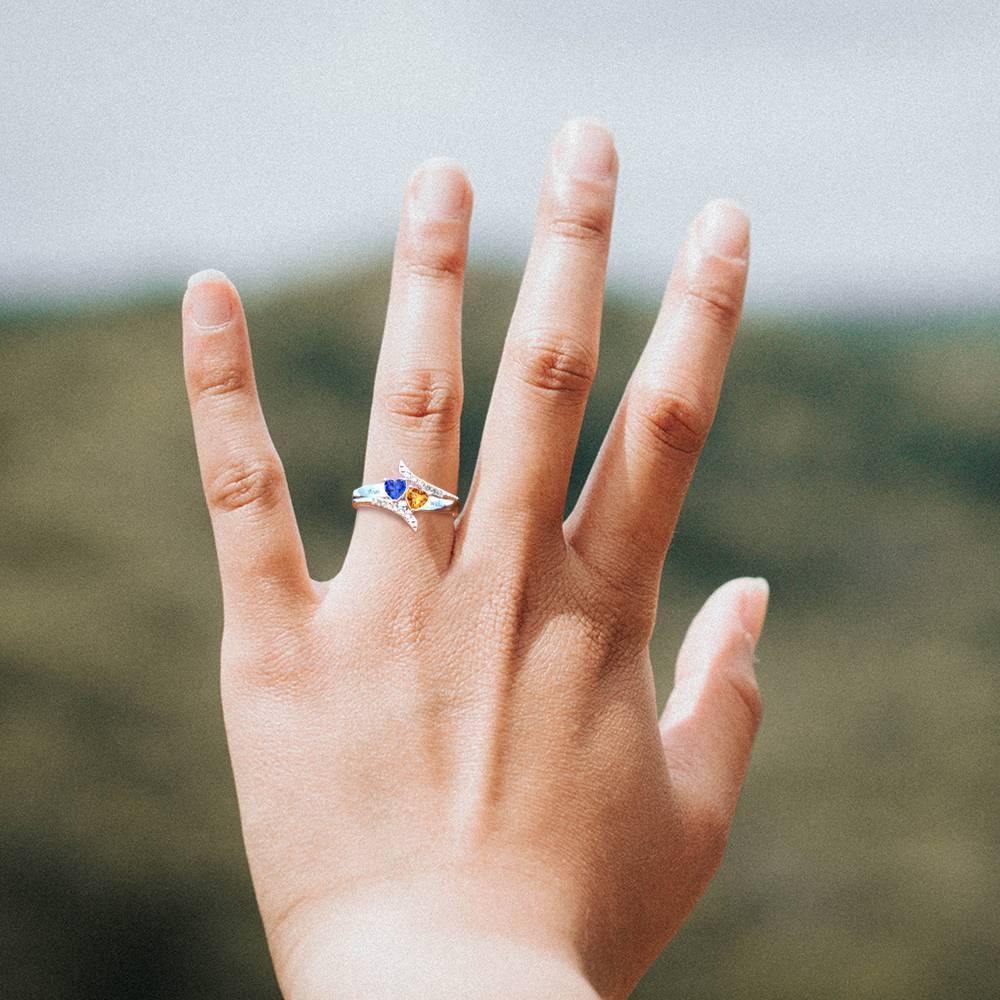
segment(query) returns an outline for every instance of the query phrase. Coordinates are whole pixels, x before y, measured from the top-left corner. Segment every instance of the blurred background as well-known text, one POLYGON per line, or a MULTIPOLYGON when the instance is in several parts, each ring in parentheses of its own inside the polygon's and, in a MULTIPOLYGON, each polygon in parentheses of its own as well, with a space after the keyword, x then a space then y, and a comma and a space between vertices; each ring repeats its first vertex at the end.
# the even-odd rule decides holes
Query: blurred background
POLYGON ((427 155, 454 155, 466 166, 476 195, 465 309, 464 490, 528 242, 546 148, 565 117, 598 113, 617 135, 621 172, 599 375, 577 457, 575 497, 652 321, 668 268, 689 217, 712 195, 738 197, 753 216, 754 246, 747 310, 713 436, 696 475, 668 562, 654 651, 662 702, 683 628, 710 590, 735 574, 766 575, 774 598, 759 656, 766 715, 724 865, 701 904, 635 993, 636 998, 988 998, 1000 995, 997 775, 1000 762, 998 547, 1000 540, 1000 237, 1000 9, 991 2, 568 3, 108 3, 20 0, 0 13, 0 996, 16 998, 277 998, 243 855, 216 687, 221 613, 210 531, 200 496, 179 360, 179 302, 188 273, 221 267, 245 293, 264 407, 285 462, 314 575, 335 574, 355 515, 346 499, 360 476, 371 381, 388 291, 389 256, 406 176, 427 155))

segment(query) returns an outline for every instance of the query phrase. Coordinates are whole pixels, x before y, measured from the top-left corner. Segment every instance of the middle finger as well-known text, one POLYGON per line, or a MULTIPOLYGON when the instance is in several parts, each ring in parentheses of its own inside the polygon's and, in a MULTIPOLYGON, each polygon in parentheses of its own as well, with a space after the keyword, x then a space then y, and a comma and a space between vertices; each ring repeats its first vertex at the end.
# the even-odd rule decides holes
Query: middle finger
POLYGON ((510 325, 487 419, 463 528, 467 536, 492 533, 506 523, 515 526, 521 538, 535 535, 522 529, 530 526, 561 532, 566 491, 586 401, 596 370, 605 276, 617 178, 618 161, 612 136, 602 124, 590 118, 568 120, 556 137, 543 184, 533 242, 510 325))

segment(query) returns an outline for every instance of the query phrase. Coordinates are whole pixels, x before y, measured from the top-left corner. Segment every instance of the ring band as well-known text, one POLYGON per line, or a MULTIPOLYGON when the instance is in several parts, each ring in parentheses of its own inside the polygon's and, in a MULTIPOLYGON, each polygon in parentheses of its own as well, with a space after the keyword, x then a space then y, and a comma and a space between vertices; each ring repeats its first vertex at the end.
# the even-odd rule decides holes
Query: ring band
POLYGON ((413 531, 417 531, 418 525, 415 513, 442 510, 456 511, 460 502, 457 496, 434 485, 415 475, 401 459, 399 466, 399 478, 387 479, 381 482, 364 485, 354 490, 352 497, 352 506, 356 509, 367 507, 375 507, 392 511, 404 519, 413 531))

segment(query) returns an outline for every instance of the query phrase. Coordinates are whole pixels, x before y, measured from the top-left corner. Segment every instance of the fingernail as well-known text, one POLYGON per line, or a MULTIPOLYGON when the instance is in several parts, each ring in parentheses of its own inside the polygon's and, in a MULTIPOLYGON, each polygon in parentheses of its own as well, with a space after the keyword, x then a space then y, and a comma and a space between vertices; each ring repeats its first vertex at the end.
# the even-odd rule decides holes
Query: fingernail
POLYGON ((707 255, 743 260, 747 260, 749 237, 749 220, 743 209, 735 202, 725 199, 717 199, 707 204, 698 218, 696 229, 696 236, 702 252, 707 255))
POLYGON ((191 318, 197 326, 205 329, 223 326, 233 317, 234 307, 231 285, 226 275, 220 271, 208 269, 198 272, 190 277, 187 284, 191 318))
POLYGON ((767 610, 769 595, 769 584, 764 578, 755 578, 750 580, 744 590, 740 610, 741 619, 745 629, 750 635, 755 647, 759 641, 767 610))
POLYGON ((468 188, 467 182, 459 164, 450 158, 437 157, 426 161, 417 169, 414 179, 414 198, 417 209, 426 217, 440 219, 461 218, 465 213, 468 188))
POLYGON ((607 127, 595 117, 581 117, 568 120, 559 132, 554 145, 555 158, 560 169, 568 174, 585 179, 600 180, 608 178, 615 169, 617 159, 613 137, 607 127))

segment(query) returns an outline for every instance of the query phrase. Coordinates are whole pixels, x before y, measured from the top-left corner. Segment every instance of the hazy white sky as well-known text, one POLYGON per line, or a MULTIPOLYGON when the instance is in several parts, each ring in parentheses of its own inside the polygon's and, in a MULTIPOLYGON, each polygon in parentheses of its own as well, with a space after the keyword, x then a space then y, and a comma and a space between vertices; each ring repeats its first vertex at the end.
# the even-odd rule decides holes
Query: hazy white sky
POLYGON ((476 190, 471 253, 476 261, 524 258, 547 144, 563 119, 582 112, 602 115, 615 134, 622 166, 609 278, 659 290, 686 220, 709 196, 731 195, 748 205, 755 228, 750 302, 766 308, 806 304, 849 307, 1000 302, 1000 2, 878 0, 694 3, 491 2, 373 3, 302 2, 176 3, 16 0, 0 14, 0 299, 83 291, 105 293, 149 280, 171 283, 202 267, 222 267, 243 286, 257 286, 302 268, 331 267, 390 247, 403 184, 417 161, 440 153, 462 161, 476 190))

